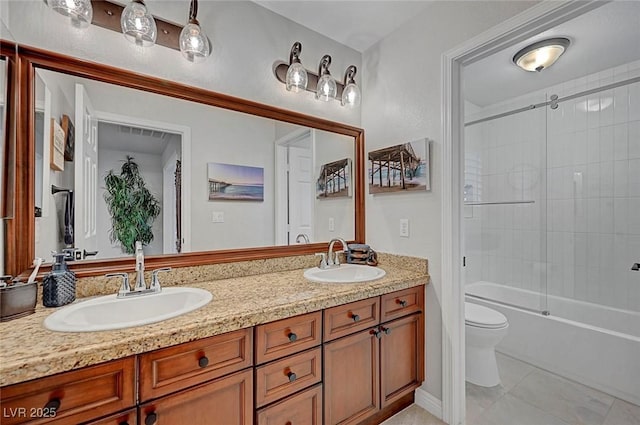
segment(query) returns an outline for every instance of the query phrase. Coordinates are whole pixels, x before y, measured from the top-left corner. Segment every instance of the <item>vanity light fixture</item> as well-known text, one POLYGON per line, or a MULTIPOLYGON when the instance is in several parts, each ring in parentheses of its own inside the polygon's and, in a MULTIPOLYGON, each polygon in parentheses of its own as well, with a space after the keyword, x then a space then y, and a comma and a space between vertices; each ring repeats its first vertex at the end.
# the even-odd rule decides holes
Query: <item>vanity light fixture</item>
POLYGON ((527 46, 516 53, 513 58, 513 62, 522 69, 532 72, 539 72, 554 64, 557 60, 566 50, 570 44, 569 38, 559 37, 540 41, 527 46))
POLYGON ((91 0, 48 0, 49 7, 58 13, 71 19, 72 24, 77 27, 87 27, 91 24, 93 16, 93 9, 91 0))
POLYGON ((328 101, 331 99, 336 97, 337 87, 335 79, 331 75, 329 69, 331 62, 331 55, 324 55, 321 59, 318 74, 320 77, 317 84, 316 93, 316 99, 324 101, 328 101))
POLYGON ((336 81, 331 75, 329 69, 332 59, 330 55, 324 55, 319 64, 318 73, 305 69, 302 65, 299 57, 302 50, 301 42, 295 42, 291 49, 288 63, 278 61, 273 68, 277 80, 284 84, 288 91, 299 92, 305 90, 314 93, 317 100, 328 101, 333 98, 339 100, 344 107, 358 107, 361 102, 361 92, 355 81, 357 68, 352 65, 348 67, 345 73, 344 82, 336 81))
POLYGON ((354 65, 350 65, 347 69, 345 73, 344 82, 344 89, 342 94, 342 98, 341 102, 342 106, 352 107, 356 107, 360 105, 361 99, 361 93, 360 89, 355 82, 355 77, 357 69, 354 65))
POLYGON ((198 0, 191 0, 188 23, 184 27, 181 32, 179 41, 180 45, 180 49, 184 57, 191 62, 200 62, 210 55, 211 51, 209 40, 199 24, 197 18, 198 4, 198 0))
POLYGON ((157 36, 157 27, 154 17, 149 12, 143 0, 132 0, 123 10, 121 16, 121 29, 126 39, 137 45, 147 47, 155 44, 157 36))
POLYGON ((306 70, 302 65, 299 56, 302 50, 302 46, 300 42, 295 42, 291 49, 288 69, 286 75, 286 89, 289 91, 298 92, 302 90, 306 90, 308 83, 308 75, 306 70))

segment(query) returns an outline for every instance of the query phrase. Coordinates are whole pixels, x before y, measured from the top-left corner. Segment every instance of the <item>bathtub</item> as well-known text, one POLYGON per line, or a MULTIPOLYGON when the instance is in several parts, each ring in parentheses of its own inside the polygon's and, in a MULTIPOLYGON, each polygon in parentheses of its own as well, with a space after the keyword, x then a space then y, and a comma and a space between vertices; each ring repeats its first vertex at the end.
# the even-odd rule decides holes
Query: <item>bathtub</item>
POLYGON ((539 367, 640 406, 640 313, 549 295, 547 299, 548 316, 527 309, 540 309, 540 294, 531 291, 488 282, 481 281, 466 285, 466 301, 487 306, 503 313, 509 321, 509 333, 495 349, 501 352, 539 367), (525 308, 511 306, 490 300, 497 300, 525 308))

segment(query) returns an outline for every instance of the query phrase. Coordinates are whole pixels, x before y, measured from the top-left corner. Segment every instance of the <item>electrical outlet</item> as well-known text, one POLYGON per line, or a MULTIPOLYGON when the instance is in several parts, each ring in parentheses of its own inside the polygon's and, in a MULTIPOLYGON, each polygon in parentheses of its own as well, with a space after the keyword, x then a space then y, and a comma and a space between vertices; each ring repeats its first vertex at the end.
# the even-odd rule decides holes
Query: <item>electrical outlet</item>
POLYGON ((215 211, 213 212, 212 213, 212 222, 215 223, 224 223, 224 212, 220 211, 215 211))
POLYGON ((409 220, 407 219, 400 219, 400 231, 399 233, 400 237, 409 237, 409 220))
POLYGON ((335 222, 333 217, 330 217, 328 220, 328 225, 330 233, 335 231, 335 222))

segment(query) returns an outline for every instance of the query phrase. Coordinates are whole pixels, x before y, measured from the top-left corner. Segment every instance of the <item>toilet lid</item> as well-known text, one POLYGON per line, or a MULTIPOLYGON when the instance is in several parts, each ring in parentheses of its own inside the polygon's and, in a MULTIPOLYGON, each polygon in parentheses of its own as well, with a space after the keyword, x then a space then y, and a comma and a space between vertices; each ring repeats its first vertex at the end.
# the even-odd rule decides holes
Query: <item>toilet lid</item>
POLYGON ((493 328, 504 327, 507 323, 507 318, 502 313, 484 306, 473 303, 465 302, 465 322, 473 326, 488 328, 493 328))

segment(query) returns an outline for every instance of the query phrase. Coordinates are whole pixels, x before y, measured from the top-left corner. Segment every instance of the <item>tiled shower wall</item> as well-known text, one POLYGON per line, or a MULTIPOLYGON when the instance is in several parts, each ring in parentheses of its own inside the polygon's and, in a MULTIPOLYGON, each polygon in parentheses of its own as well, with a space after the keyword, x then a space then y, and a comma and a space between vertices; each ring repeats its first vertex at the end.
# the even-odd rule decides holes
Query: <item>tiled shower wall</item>
MULTIPOLYGON (((489 281, 629 310, 640 310, 640 273, 630 271, 631 264, 640 261, 640 81, 632 84, 559 103, 558 109, 540 108, 465 127, 465 201, 473 202, 533 201, 528 204, 465 206, 466 282, 489 281)), ((467 115, 467 122, 486 116, 540 102, 553 94, 564 96, 631 78, 640 76, 640 60, 482 109, 467 115)))

